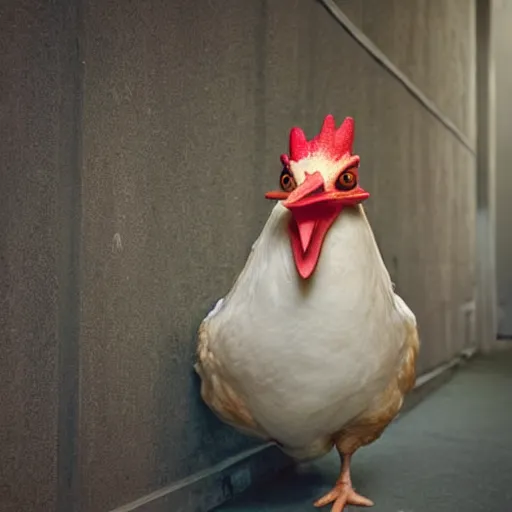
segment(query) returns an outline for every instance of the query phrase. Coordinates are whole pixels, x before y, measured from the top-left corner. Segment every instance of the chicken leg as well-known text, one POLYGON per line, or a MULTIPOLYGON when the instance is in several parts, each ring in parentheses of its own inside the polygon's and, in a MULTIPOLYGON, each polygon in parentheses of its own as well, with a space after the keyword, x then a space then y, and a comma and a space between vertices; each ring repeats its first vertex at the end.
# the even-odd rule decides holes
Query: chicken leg
POLYGON ((350 474, 350 460, 354 452, 361 447, 371 443, 380 437, 384 430, 398 413, 403 403, 403 396, 413 388, 415 381, 415 363, 419 347, 419 341, 415 326, 410 326, 407 339, 408 349, 402 362, 400 370, 383 393, 377 396, 373 405, 367 411, 344 428, 337 436, 335 444, 342 460, 342 467, 339 479, 331 491, 314 503, 317 508, 333 503, 332 512, 342 512, 346 505, 364 506, 368 507, 373 506, 373 502, 367 498, 360 495, 353 490, 350 474))
POLYGON ((369 507, 373 506, 373 502, 367 498, 360 495, 353 489, 350 474, 350 466, 351 454, 342 454, 340 451, 340 455, 342 459, 342 467, 339 479, 337 481, 333 489, 314 503, 314 507, 323 507, 333 502, 333 506, 330 512, 342 512, 346 505, 353 505, 369 507))

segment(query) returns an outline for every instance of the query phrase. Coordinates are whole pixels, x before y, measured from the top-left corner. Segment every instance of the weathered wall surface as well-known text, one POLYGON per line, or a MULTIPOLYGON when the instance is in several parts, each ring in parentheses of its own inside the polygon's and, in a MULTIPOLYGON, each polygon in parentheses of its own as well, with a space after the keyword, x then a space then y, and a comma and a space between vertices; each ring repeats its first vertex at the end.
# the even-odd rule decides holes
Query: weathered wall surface
MULTIPOLYGON (((83 146, 79 182, 81 222, 74 226, 81 245, 80 262, 71 262, 71 269, 80 270, 80 317, 79 358, 58 370, 59 289, 53 274, 72 272, 60 263, 68 248, 55 243, 66 213, 56 207, 43 215, 59 187, 67 205, 76 190, 62 186, 59 170, 66 164, 67 148, 55 144, 54 130, 67 135, 73 127, 62 123, 57 106, 38 90, 38 69, 50 69, 50 76, 62 76, 61 61, 42 62, 35 57, 9 79, 12 95, 2 100, 3 130, 18 137, 1 152, 10 155, 17 169, 2 177, 4 217, 11 223, 0 254, 11 265, 1 279, 9 306, 2 330, 10 335, 0 341, 10 355, 5 364, 21 377, 17 386, 0 389, 12 412, 35 387, 41 395, 41 432, 48 430, 47 441, 9 439, 17 465, 24 449, 38 454, 40 466, 48 461, 47 487, 57 478, 55 460, 59 371, 79 375, 79 395, 73 397, 67 380, 61 381, 61 393, 71 397, 72 422, 62 423, 61 434, 76 444, 73 453, 62 453, 61 475, 73 466, 75 508, 60 508, 85 512, 108 511, 159 490, 197 472, 205 470, 256 444, 216 421, 199 400, 197 381, 192 373, 197 325, 216 300, 229 290, 272 206, 262 195, 278 182, 280 153, 286 150, 289 128, 297 123, 312 137, 326 113, 356 118, 356 150, 362 157, 361 178, 372 196, 366 208, 397 289, 418 315, 423 342, 419 371, 426 371, 451 358, 467 343, 459 308, 474 299, 475 157, 418 100, 351 38, 318 2, 304 0, 235 2, 125 2, 90 0, 80 7, 79 65, 83 71, 79 146, 83 146), (31 104, 37 123, 47 122, 40 130, 20 132, 18 126, 32 126, 26 112, 15 111, 17 102, 31 104), (51 156, 39 183, 32 176, 39 163, 41 146, 51 156), (34 91, 25 97, 16 86, 26 80, 34 91), (23 253, 21 240, 27 240, 34 252, 23 253), (20 278, 21 267, 36 294, 20 278), (25 161, 14 152, 24 146, 25 161), (46 235, 32 235, 38 224, 46 235), (30 304, 12 299, 16 293, 30 304), (48 336, 39 326, 48 324, 48 336)), ((460 1, 446 11, 442 2, 380 0, 373 2, 338 2, 353 19, 439 106, 469 138, 473 137, 474 3, 460 1)), ((15 44, 4 30, 5 17, 0 17, 2 40, 15 53, 40 44, 37 29, 15 44)), ((139 510, 164 510, 158 499, 139 510)), ((211 501, 218 501, 228 489, 212 492, 211 501)), ((8 422, 15 431, 23 416, 8 422)), ((13 66, 5 61, 1 72, 13 66)), ((48 499, 56 500, 53 487, 48 499)))
POLYGON ((5 512, 48 512, 63 504, 71 485, 71 466, 66 462, 73 459, 68 426, 73 425, 77 369, 74 365, 78 323, 77 280, 78 273, 77 244, 79 233, 79 183, 77 113, 78 63, 76 49, 77 26, 74 7, 63 1, 36 4, 28 1, 6 0, 0 6, 0 376, 0 511, 5 512))

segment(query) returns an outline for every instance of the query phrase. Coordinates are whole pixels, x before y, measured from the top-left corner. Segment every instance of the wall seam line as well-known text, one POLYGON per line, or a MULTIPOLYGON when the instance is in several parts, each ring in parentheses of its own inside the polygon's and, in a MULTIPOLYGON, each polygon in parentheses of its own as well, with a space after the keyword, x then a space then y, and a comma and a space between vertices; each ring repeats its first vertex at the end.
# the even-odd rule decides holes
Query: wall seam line
POLYGON ((276 443, 268 442, 226 459, 210 467, 192 474, 178 481, 172 483, 147 495, 141 497, 131 502, 111 510, 110 512, 131 512, 136 510, 168 495, 174 492, 187 487, 212 475, 217 474, 253 456, 274 446, 276 443))
POLYGON ((476 149, 465 134, 459 129, 449 117, 444 114, 430 98, 395 65, 389 59, 349 18, 339 7, 334 0, 318 0, 325 8, 360 46, 365 50, 385 69, 401 83, 415 99, 416 99, 435 117, 470 151, 471 154, 476 155, 476 149))
POLYGON ((62 274, 66 276, 64 283, 60 283, 59 318, 58 393, 57 434, 58 449, 57 454, 57 500, 56 511, 61 512, 79 512, 81 508, 79 480, 80 476, 78 439, 80 398, 80 359, 81 293, 82 277, 81 273, 83 212, 82 203, 82 173, 83 151, 82 145, 84 68, 82 52, 83 31, 82 22, 82 0, 74 0, 60 3, 67 8, 62 10, 62 31, 66 26, 67 64, 71 66, 70 76, 65 85, 73 89, 73 132, 64 134, 72 139, 73 162, 61 164, 61 203, 65 202, 65 211, 66 219, 62 235, 69 244, 69 255, 61 257, 62 274))

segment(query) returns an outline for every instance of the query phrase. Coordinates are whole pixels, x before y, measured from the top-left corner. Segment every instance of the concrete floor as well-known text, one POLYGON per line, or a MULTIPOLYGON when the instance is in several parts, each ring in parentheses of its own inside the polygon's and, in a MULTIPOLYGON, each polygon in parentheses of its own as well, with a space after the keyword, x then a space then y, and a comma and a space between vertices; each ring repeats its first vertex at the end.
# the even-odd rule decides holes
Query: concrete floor
MULTIPOLYGON (((372 499, 376 505, 370 510, 381 512, 512 512, 512 351, 506 351, 473 360, 457 372, 453 379, 403 416, 388 429, 380 440, 356 454, 353 461, 353 482, 358 491, 372 499)), ((337 455, 332 453, 317 462, 299 467, 271 483, 248 492, 230 503, 218 508, 216 512, 311 512, 316 510, 312 505, 313 500, 328 490, 338 476, 339 466, 337 455)), ((353 507, 347 510, 364 510, 353 507)))

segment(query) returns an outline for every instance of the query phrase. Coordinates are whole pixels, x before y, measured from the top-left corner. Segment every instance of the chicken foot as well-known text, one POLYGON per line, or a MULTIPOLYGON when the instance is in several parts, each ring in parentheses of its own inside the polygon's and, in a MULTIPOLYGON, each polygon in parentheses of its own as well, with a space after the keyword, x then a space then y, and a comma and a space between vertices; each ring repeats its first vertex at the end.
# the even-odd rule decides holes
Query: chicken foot
POLYGON ((340 476, 332 490, 314 503, 314 507, 323 507, 333 502, 333 506, 330 512, 342 512, 345 508, 346 505, 352 505, 369 507, 373 506, 373 502, 367 498, 360 495, 353 489, 350 474, 350 464, 351 454, 342 454, 343 461, 340 476))

